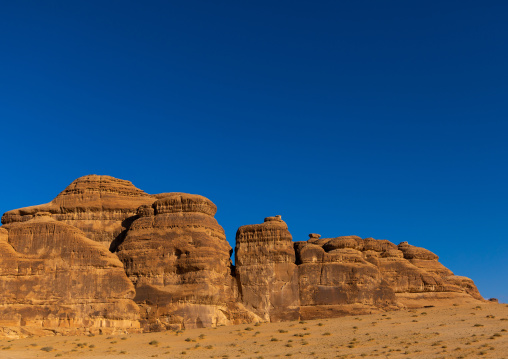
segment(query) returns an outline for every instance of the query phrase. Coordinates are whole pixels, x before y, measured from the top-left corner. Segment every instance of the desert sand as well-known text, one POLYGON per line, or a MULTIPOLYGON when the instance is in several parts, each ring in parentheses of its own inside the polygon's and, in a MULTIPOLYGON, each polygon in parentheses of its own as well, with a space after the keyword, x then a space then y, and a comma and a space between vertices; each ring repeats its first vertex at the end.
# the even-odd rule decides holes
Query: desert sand
POLYGON ((508 358, 508 304, 486 302, 481 304, 464 304, 387 312, 383 313, 318 320, 249 324, 153 333, 83 336, 58 336, 0 340, 0 357, 5 359, 24 358, 110 358, 114 357, 139 358, 311 358, 361 358, 365 357, 416 358, 508 358))

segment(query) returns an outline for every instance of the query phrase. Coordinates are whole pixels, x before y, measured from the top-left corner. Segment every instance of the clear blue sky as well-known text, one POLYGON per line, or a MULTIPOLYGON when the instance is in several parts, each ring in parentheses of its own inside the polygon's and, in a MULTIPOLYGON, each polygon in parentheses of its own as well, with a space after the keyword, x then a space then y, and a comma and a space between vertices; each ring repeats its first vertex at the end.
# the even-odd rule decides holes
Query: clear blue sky
POLYGON ((305 240, 311 231, 329 237, 352 234, 414 244, 434 251, 453 272, 473 278, 484 297, 496 297, 508 303, 508 185, 508 2, 504 1, 163 1, 0 1, 0 140, 2 153, 0 168, 0 211, 48 202, 77 177, 88 174, 105 174, 129 180, 148 193, 175 191, 203 194, 218 204, 217 217, 233 247, 237 227, 262 221, 265 216, 280 214, 287 223, 295 240, 305 240))

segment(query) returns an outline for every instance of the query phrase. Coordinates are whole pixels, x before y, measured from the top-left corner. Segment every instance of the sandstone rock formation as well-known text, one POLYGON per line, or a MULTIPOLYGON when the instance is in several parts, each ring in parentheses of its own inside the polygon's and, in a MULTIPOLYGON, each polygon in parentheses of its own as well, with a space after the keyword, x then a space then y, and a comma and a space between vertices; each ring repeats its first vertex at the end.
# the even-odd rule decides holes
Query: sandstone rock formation
POLYGON ((324 238, 314 232, 307 241, 294 242, 286 224, 279 216, 265 218, 264 223, 239 227, 236 238, 235 266, 231 261, 232 250, 219 223, 215 220, 216 206, 206 197, 181 193, 148 194, 126 181, 107 176, 90 175, 77 179, 49 203, 10 211, 3 214, 0 230, 0 336, 16 336, 150 330, 200 327, 264 321, 276 321, 357 314, 407 307, 420 307, 431 304, 483 300, 471 279, 457 276, 438 262, 438 257, 430 251, 410 245, 406 242, 396 245, 388 241, 352 236, 324 238))
POLYGON ((142 315, 145 325, 154 330, 183 327, 188 328, 232 324, 245 319, 252 321, 256 317, 245 311, 236 301, 236 285, 231 273, 231 248, 225 237, 224 231, 214 218, 217 208, 211 201, 202 196, 179 193, 157 194, 158 199, 150 206, 143 206, 138 209, 139 218, 131 224, 124 241, 118 248, 118 256, 125 265, 125 271, 136 286, 136 300, 142 308, 142 315))
POLYGON ((299 311, 298 271, 295 262, 295 253, 293 248, 292 237, 288 230, 286 223, 279 216, 274 217, 266 217, 263 224, 242 226, 237 230, 235 254, 236 275, 239 287, 240 295, 239 300, 247 307, 265 320, 277 321, 299 319, 299 311))
POLYGON ((39 216, 22 223, 12 223, 0 227, 0 335, 15 337, 29 335, 42 335, 54 333, 71 334, 109 332, 124 330, 134 331, 139 330, 138 307, 132 300, 134 296, 134 287, 125 274, 122 264, 115 255, 109 252, 104 246, 85 237, 84 233, 75 227, 57 221, 48 216, 39 216))
POLYGON ((396 299, 393 291, 382 277, 378 267, 368 261, 362 252, 363 242, 360 237, 352 236, 322 239, 318 239, 314 236, 310 236, 309 242, 296 242, 296 248, 299 278, 301 309, 302 318, 307 319, 322 317, 325 312, 327 316, 336 315, 369 312, 378 307, 387 309, 396 306, 396 299))
POLYGON ((129 226, 129 218, 136 215, 136 209, 143 204, 151 204, 154 198, 134 186, 131 182, 107 176, 90 175, 78 178, 74 181, 52 201, 46 204, 22 208, 6 212, 2 217, 2 224, 17 222, 22 222, 32 219, 40 213, 46 213, 58 221, 64 222, 82 230, 90 239, 102 243, 109 248, 110 244, 129 226))

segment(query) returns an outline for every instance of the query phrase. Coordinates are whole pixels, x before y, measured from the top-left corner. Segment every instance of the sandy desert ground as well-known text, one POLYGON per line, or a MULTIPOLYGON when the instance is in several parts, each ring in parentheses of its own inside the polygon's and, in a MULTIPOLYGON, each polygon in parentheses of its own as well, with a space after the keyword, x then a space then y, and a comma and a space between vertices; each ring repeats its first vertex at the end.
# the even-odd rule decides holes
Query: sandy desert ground
POLYGON ((479 305, 466 304, 399 311, 339 318, 278 323, 263 323, 191 330, 141 334, 102 335, 73 337, 58 336, 0 340, 0 358, 94 358, 213 358, 362 358, 366 357, 397 358, 508 358, 508 304, 483 303, 479 305))

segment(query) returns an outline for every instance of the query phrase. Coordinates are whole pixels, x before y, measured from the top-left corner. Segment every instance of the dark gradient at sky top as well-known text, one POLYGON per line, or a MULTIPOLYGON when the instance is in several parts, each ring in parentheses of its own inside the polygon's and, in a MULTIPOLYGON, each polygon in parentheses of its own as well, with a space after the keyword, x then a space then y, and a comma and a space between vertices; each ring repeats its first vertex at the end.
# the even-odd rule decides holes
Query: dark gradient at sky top
POLYGON ((249 1, 151 1, 145 2, 123 1, 4 1, 0 6, 0 132, 2 155, 0 170, 0 212, 50 201, 74 179, 87 174, 105 174, 128 180, 149 193, 180 191, 205 195, 218 205, 217 217, 233 247, 236 229, 243 224, 261 223, 266 216, 281 214, 296 240, 305 240, 311 231, 327 237, 357 235, 413 244, 434 251, 455 274, 472 277, 485 297, 496 297, 507 303, 508 175, 508 3, 504 1, 249 1))

